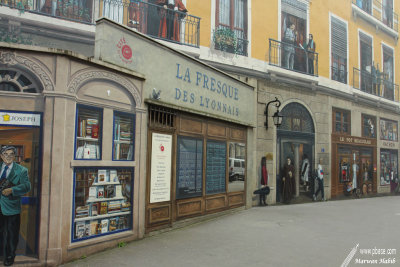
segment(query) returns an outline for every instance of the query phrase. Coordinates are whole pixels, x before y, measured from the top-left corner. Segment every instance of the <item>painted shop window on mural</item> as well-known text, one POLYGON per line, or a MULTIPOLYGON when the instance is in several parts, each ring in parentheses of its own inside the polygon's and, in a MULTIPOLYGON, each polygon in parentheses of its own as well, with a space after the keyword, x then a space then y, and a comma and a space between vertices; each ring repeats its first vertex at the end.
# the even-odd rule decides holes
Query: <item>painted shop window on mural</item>
POLYGON ((370 183, 373 181, 373 177, 372 150, 370 149, 362 149, 360 155, 360 165, 361 179, 363 183, 367 182, 370 183))
POLYGON ((365 137, 372 138, 376 138, 376 118, 371 116, 366 115, 362 115, 362 130, 363 128, 362 136, 365 137))
POLYGON ((135 114, 129 114, 118 112, 114 112, 114 122, 113 145, 113 160, 125 160, 132 161, 134 158, 134 142, 135 128, 134 130, 135 114))
POLYGON ((90 107, 81 105, 77 105, 76 131, 75 150, 75 159, 93 160, 97 160, 101 159, 102 118, 103 114, 103 110, 98 108, 90 107))
POLYGON ((229 142, 229 166, 228 164, 229 172, 229 177, 228 192, 235 192, 244 190, 244 186, 246 169, 245 154, 245 143, 229 142))
POLYGON ((380 164, 381 164, 380 169, 380 185, 385 185, 398 184, 399 180, 398 179, 398 158, 397 151, 393 150, 383 150, 381 151, 380 164))
POLYGON ((133 168, 75 168, 74 185, 73 212, 72 241, 79 241, 103 235, 115 233, 127 230, 132 228, 132 221, 133 173, 133 168))
POLYGON ((199 139, 181 136, 178 136, 177 146, 177 150, 176 185, 176 198, 179 199, 185 198, 202 196, 203 182, 203 140, 199 139))
POLYGON ((226 191, 226 155, 227 157, 226 148, 226 142, 207 140, 206 153, 206 194, 210 194, 225 193, 226 191))
POLYGON ((339 179, 340 183, 349 182, 351 177, 351 160, 352 156, 351 149, 350 149, 346 147, 340 147, 338 148, 339 160, 339 179))
POLYGON ((339 110, 334 109, 333 112, 334 116, 333 120, 334 124, 333 128, 334 130, 334 132, 344 134, 350 134, 350 113, 349 111, 339 110))
POLYGON ((394 141, 398 142, 398 126, 397 122, 392 121, 383 119, 380 119, 380 138, 381 140, 394 141))

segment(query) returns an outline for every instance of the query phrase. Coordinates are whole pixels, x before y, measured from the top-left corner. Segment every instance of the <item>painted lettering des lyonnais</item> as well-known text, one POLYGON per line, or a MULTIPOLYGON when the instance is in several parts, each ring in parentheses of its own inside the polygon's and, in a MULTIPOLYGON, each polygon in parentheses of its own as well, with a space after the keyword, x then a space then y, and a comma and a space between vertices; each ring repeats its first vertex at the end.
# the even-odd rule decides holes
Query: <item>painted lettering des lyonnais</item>
POLYGON ((176 66, 176 78, 183 81, 196 86, 201 89, 202 93, 188 92, 190 91, 180 88, 175 88, 175 100, 199 106, 206 109, 223 113, 235 117, 239 117, 239 108, 236 101, 239 101, 239 89, 233 86, 199 71, 192 72, 190 68, 186 68, 177 63, 176 66))

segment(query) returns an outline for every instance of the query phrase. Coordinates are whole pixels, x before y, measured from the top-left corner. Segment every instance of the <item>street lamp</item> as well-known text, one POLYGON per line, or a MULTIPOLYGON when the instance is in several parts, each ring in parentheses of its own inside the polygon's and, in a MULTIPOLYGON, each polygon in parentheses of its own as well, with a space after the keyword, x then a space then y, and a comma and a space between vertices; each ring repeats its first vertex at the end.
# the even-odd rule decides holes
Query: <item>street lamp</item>
POLYGON ((275 106, 277 109, 273 116, 272 116, 275 126, 279 127, 281 125, 283 116, 279 111, 279 106, 280 108, 281 103, 277 98, 276 96, 275 99, 267 103, 265 113, 264 113, 266 116, 266 120, 265 125, 267 130, 268 128, 268 108, 270 104, 275 103, 275 106))

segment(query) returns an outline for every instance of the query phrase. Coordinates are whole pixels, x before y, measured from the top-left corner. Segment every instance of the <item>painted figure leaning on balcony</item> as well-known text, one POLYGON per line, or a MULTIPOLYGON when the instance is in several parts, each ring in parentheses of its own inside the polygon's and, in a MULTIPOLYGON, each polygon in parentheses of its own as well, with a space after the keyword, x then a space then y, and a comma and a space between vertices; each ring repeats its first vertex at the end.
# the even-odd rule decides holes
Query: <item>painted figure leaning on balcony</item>
POLYGON ((316 44, 314 40, 313 39, 313 35, 311 34, 309 34, 309 38, 307 46, 308 58, 308 73, 313 74, 314 74, 314 63, 315 53, 314 55, 316 48, 316 44))
POLYGON ((184 14, 176 12, 177 11, 187 13, 188 11, 184 5, 181 0, 158 0, 156 4, 163 6, 160 13, 161 21, 160 19, 159 37, 165 38, 179 42, 180 40, 180 22, 185 16, 184 14))
POLYGON ((294 65, 295 46, 295 42, 297 37, 297 33, 295 30, 295 24, 291 22, 289 28, 286 29, 284 33, 284 40, 283 38, 284 45, 283 43, 284 49, 284 59, 285 67, 289 69, 293 69, 294 65))

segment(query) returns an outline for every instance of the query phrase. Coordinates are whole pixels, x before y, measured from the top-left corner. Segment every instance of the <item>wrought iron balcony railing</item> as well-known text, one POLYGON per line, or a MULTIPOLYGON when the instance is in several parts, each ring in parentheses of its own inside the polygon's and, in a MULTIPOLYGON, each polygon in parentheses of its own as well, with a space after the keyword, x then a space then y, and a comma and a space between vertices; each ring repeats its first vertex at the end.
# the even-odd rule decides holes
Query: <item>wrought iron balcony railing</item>
POLYGON ((371 74, 370 72, 365 71, 361 71, 357 68, 353 68, 353 87, 367 93, 397 102, 399 102, 399 86, 388 79, 384 73, 371 74))
POLYGON ((342 69, 332 66, 331 69, 331 79, 337 81, 341 82, 342 83, 347 84, 347 70, 343 68, 344 69, 342 69))
POLYGON ((269 64, 309 75, 318 76, 318 53, 306 50, 304 47, 291 44, 284 42, 278 41, 273 39, 269 39, 269 64))
POLYGON ((30 12, 78 22, 82 23, 93 24, 96 19, 103 16, 137 30, 152 37, 166 40, 190 46, 199 47, 200 29, 200 19, 201 18, 171 9, 165 9, 161 6, 148 3, 137 0, 101 0, 97 1, 93 0, 0 0, 0 6, 5 6, 18 9, 22 12, 30 12), (94 10, 99 10, 97 15, 94 10))
POLYGON ((365 12, 384 24, 391 29, 397 32, 398 32, 398 14, 393 11, 393 6, 392 6, 388 4, 384 5, 380 0, 352 0, 352 3, 365 12))
POLYGON ((93 23, 93 0, 42 0, 38 1, 32 0, 0 0, 0 6, 7 6, 11 8, 15 8, 20 10, 20 12, 28 12, 37 13, 50 16, 79 22, 84 23, 93 23))
POLYGON ((190 46, 199 47, 200 31, 200 18, 186 13, 177 11, 157 5, 145 2, 132 0, 128 1, 116 0, 100 0, 100 16, 107 17, 117 22, 137 30, 140 32, 153 37, 166 40, 173 42, 190 46))

